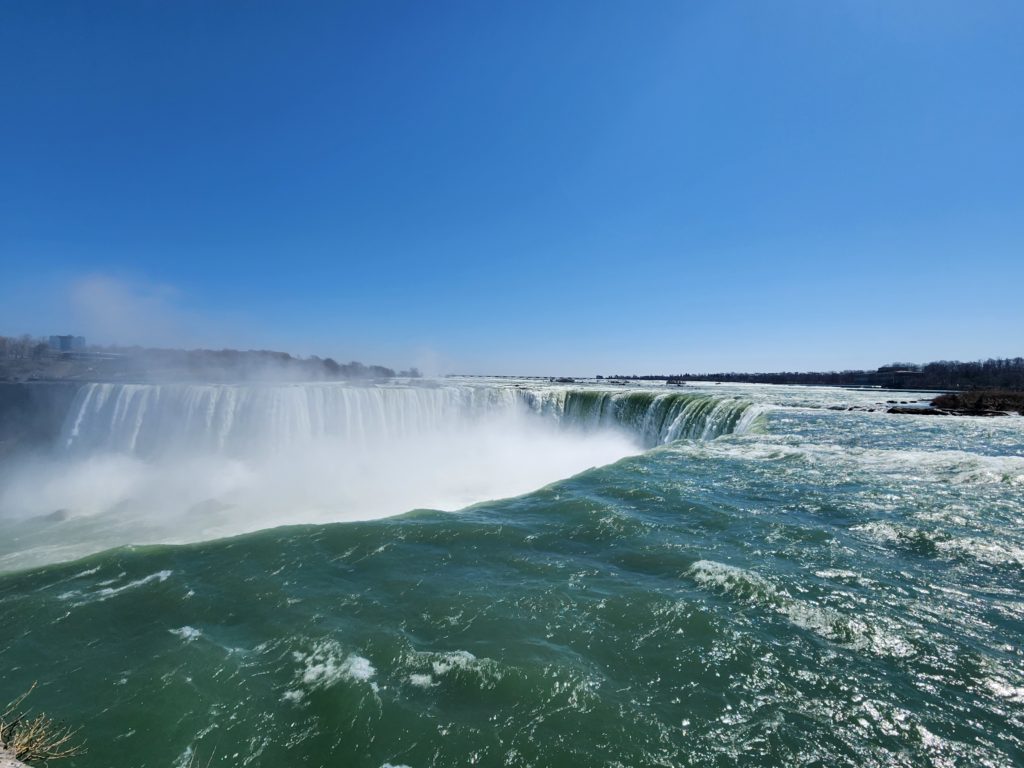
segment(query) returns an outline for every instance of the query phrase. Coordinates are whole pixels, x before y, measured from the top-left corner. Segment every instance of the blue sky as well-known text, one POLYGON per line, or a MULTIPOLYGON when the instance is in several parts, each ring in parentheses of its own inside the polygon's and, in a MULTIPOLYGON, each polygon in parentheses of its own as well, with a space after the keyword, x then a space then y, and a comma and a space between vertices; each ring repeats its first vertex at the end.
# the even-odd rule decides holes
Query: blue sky
POLYGON ((870 368, 891 361, 1020 355, 1024 328, 1024 4, 1017 2, 478 2, 25 2, 0 5, 0 334, 78 332, 105 342, 274 348, 447 372, 574 373, 870 368))

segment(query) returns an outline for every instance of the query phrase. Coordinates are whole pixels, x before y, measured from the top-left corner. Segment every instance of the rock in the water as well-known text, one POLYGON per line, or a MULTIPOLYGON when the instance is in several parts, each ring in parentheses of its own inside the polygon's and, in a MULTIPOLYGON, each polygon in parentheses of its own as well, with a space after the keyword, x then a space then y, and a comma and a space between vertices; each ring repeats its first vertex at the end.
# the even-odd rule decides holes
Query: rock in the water
POLYGON ((907 407, 895 406, 887 409, 886 412, 890 414, 926 415, 948 415, 948 411, 938 409, 931 407, 907 407))
POLYGON ((14 755, 0 744, 0 768, 30 768, 27 765, 15 759, 14 755))

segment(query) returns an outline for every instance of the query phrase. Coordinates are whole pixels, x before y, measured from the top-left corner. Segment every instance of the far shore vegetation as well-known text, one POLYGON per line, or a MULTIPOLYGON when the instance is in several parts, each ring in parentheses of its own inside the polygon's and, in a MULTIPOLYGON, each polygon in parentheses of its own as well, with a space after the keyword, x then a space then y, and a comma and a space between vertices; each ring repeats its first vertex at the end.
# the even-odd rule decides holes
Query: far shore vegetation
MULTIPOLYGON (((151 381, 346 380, 381 381, 422 376, 416 368, 397 371, 388 367, 357 362, 340 363, 329 357, 298 357, 285 352, 265 350, 160 349, 156 348, 86 345, 84 338, 67 336, 43 338, 26 335, 16 337, 0 336, 0 381, 67 380, 92 381, 151 381)), ((736 372, 653 374, 614 374, 595 377, 610 383, 632 381, 666 381, 669 385, 690 382, 751 383, 794 385, 864 387, 915 390, 1024 392, 1024 356, 964 362, 943 360, 922 364, 901 362, 884 365, 876 369, 808 372, 736 372)), ((568 383, 573 379, 552 379, 568 383)))
POLYGON ((390 380, 398 377, 415 378, 421 375, 416 368, 398 371, 381 365, 367 365, 356 361, 340 363, 329 357, 297 357, 285 352, 262 350, 159 349, 155 348, 86 345, 81 337, 62 336, 45 339, 24 335, 17 337, 0 336, 0 381, 66 380, 95 381, 244 381, 390 380))
POLYGON ((820 372, 739 373, 735 372, 644 375, 614 375, 602 378, 617 380, 665 380, 671 383, 690 381, 826 386, 866 386, 893 389, 928 390, 999 390, 1024 391, 1024 357, 967 362, 953 361, 937 361, 924 364, 906 363, 892 363, 873 370, 851 370, 820 372))

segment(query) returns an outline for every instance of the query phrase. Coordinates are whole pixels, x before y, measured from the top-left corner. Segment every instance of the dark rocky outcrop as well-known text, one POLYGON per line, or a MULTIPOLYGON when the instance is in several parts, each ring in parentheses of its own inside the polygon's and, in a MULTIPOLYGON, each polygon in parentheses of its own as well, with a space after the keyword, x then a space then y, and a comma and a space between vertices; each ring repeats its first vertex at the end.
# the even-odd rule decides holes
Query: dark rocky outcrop
POLYGON ((905 407, 895 406, 887 409, 886 412, 892 414, 923 415, 948 415, 949 411, 942 410, 931 407, 905 407))
POLYGON ((945 393, 934 398, 929 406, 915 407, 894 406, 887 409, 887 413, 915 415, 965 415, 994 417, 1016 413, 1024 416, 1024 392, 1006 391, 970 391, 945 393))
POLYGON ((949 393, 938 396, 932 402, 933 407, 951 412, 972 415, 993 415, 1007 413, 1015 413, 1024 415, 1024 392, 983 390, 975 391, 949 393))

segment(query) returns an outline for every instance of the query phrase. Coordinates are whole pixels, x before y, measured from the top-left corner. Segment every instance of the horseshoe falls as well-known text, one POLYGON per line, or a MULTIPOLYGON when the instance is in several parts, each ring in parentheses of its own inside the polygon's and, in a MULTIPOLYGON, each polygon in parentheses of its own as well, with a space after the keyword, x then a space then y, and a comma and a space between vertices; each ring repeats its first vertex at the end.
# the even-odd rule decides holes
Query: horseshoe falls
POLYGON ((13 567, 84 554, 117 545, 197 541, 287 524, 374 519, 422 508, 453 510, 492 499, 515 496, 678 438, 706 439, 750 428, 761 411, 750 399, 698 393, 637 391, 617 392, 544 386, 449 383, 421 386, 354 387, 342 384, 228 385, 91 383, 82 386, 73 398, 51 450, 17 463, 0 491, 0 509, 32 533, 0 547, 0 566, 13 567), (55 517, 62 525, 36 533, 39 521, 55 517))
POLYGON ((338 384, 269 385, 265 386, 121 384, 85 384, 72 406, 62 438, 66 448, 93 450, 98 448, 150 456, 175 448, 239 454, 257 450, 287 450, 321 438, 336 438, 361 446, 382 441, 394 441, 471 425, 496 417, 526 415, 590 431, 606 428, 624 430, 647 447, 685 437, 710 438, 736 430, 745 416, 757 415, 750 401, 740 398, 673 392, 611 392, 594 390, 453 385, 428 387, 354 387, 338 384))
POLYGON ((754 385, 576 384, 469 378, 362 387, 339 384, 85 384, 48 406, 61 409, 44 441, 0 459, 0 680, 5 695, 39 683, 32 704, 56 718, 82 727, 89 752, 65 762, 70 766, 495 766, 1010 766, 1024 762, 1024 419, 885 414, 886 392, 754 385))

